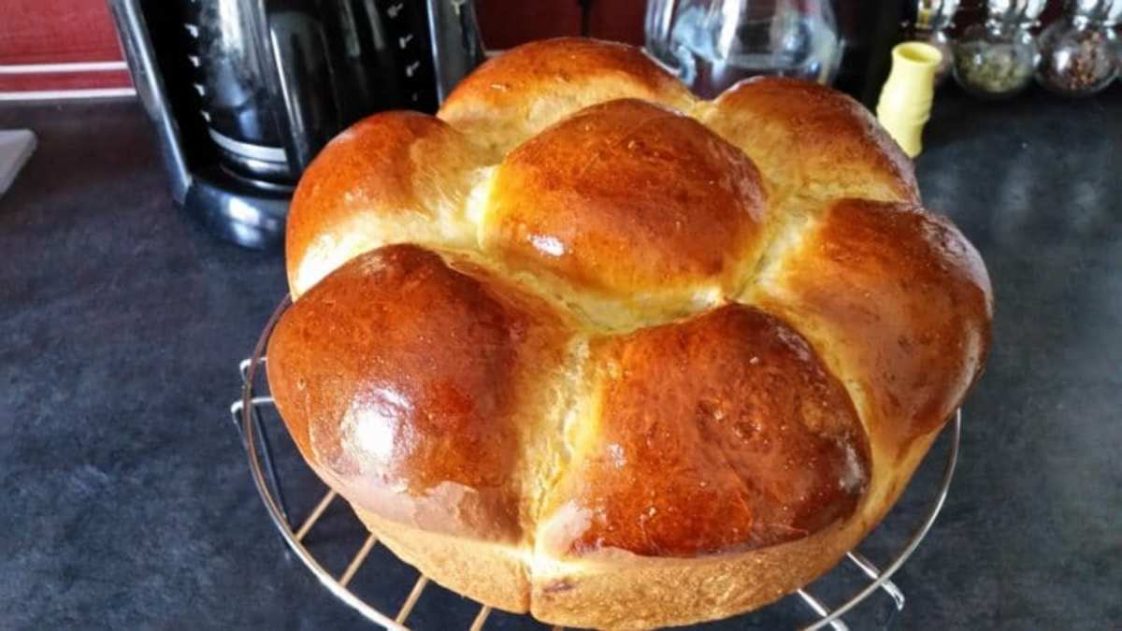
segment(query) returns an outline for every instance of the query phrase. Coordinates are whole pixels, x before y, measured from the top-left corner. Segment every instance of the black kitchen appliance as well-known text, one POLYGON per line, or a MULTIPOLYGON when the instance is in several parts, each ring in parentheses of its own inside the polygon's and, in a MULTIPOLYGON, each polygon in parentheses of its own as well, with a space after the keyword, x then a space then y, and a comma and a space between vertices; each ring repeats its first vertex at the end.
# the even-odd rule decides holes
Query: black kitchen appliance
POLYGON ((368 114, 386 109, 412 109, 432 112, 456 82, 482 60, 482 50, 471 0, 109 0, 140 100, 157 129, 175 201, 223 237, 248 247, 269 247, 281 241, 288 202, 299 175, 328 140, 351 123, 368 114))

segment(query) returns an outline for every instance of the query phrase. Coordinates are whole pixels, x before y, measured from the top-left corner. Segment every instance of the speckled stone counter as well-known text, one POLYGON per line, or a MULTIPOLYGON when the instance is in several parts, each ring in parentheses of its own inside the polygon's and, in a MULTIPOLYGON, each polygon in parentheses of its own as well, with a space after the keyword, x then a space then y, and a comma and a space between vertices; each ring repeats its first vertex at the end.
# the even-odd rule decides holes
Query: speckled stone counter
MULTIPOLYGON (((241 250, 213 239, 172 205, 150 130, 135 102, 0 107, 0 128, 31 127, 39 134, 41 147, 0 204, 0 629, 372 629, 326 592, 284 549, 254 491, 226 406, 238 395, 237 361, 247 355, 268 315, 285 291, 280 255, 241 250)), ((1108 629, 1122 624, 1122 162, 1122 88, 1090 101, 1064 101, 1035 92, 1010 103, 981 104, 953 92, 939 96, 918 169, 927 206, 950 215, 984 254, 997 293, 995 344, 986 375, 966 405, 961 461, 945 510, 931 534, 896 578, 909 600, 899 616, 869 615, 853 628, 886 623, 898 629, 1108 629)), ((460 625, 472 608, 457 597, 439 593, 409 620, 418 628, 443 629, 460 625)), ((409 570, 379 570, 376 548, 374 563, 358 577, 399 602, 408 588, 409 570)), ((328 516, 315 536, 328 543, 347 526, 342 509, 328 516)), ((751 616, 748 628, 771 628, 791 622, 780 609, 751 616)), ((499 615, 488 628, 532 627, 520 618, 499 615)), ((901 511, 920 511, 922 503, 906 503, 901 511)))

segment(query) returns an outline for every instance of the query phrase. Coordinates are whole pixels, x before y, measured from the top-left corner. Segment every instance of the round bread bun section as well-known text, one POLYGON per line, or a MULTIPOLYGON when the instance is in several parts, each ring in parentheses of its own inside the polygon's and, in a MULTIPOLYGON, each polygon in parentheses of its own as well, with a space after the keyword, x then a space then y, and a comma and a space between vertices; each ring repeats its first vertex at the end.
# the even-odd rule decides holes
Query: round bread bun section
POLYGON ((504 153, 558 121, 587 106, 615 99, 635 98, 666 105, 685 111, 695 103, 695 99, 684 85, 652 61, 638 49, 627 45, 581 38, 558 38, 525 44, 489 60, 460 82, 442 106, 438 116, 485 146, 504 153))
POLYGON ((757 260, 766 221, 766 201, 758 171, 746 155, 691 118, 663 107, 635 99, 611 101, 584 109, 538 135, 511 152, 497 169, 482 232, 484 249, 496 251, 510 267, 566 282, 564 290, 595 319, 610 318, 620 305, 664 319, 666 313, 688 313, 700 306, 708 307, 734 287, 757 260), (611 303, 598 309, 591 304, 601 298, 611 303))
POLYGON ((519 544, 523 537, 522 453, 533 443, 552 401, 543 387, 560 364, 568 334, 552 310, 470 266, 456 270, 437 254, 411 245, 394 245, 358 256, 317 284, 283 315, 269 341, 268 377, 275 402, 302 455, 325 480, 353 504, 383 518, 412 527, 473 539, 519 544))
POLYGON ((368 117, 347 129, 325 147, 302 176, 290 207, 286 232, 286 256, 291 293, 295 299, 348 260, 364 252, 389 243, 410 242, 453 247, 471 247, 475 241, 475 226, 464 216, 464 207, 478 169, 492 160, 488 153, 469 142, 463 135, 435 117, 413 112, 385 112, 368 117))
POLYGON ((892 437, 879 443, 899 448, 915 438, 941 428, 980 374, 989 348, 993 309, 991 284, 980 254, 948 220, 911 205, 860 200, 842 200, 830 204, 819 218, 810 222, 778 264, 761 275, 752 286, 748 299, 778 313, 806 334, 818 348, 834 359, 837 374, 847 376, 863 407, 862 414, 871 431, 892 437))
POLYGON ((759 167, 778 195, 825 199, 855 197, 886 201, 918 202, 919 196, 912 163, 867 109, 846 94, 813 83, 780 77, 757 77, 738 83, 701 110, 700 119, 709 127, 746 152, 759 167))
POLYGON ((827 371, 807 341, 785 323, 752 307, 731 304, 690 319, 592 343, 594 416, 577 428, 571 438, 573 456, 543 512, 538 548, 567 557, 577 557, 606 548, 651 557, 684 557, 761 548, 805 537, 854 514, 868 476, 868 447, 863 427, 843 386, 827 371))

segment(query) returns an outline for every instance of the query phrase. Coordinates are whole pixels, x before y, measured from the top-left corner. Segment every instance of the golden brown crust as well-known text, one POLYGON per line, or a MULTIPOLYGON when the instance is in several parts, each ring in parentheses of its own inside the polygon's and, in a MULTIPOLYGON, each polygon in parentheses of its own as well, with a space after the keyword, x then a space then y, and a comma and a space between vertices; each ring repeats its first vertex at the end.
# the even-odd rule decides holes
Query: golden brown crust
POLYGON ((470 539, 460 536, 409 527, 354 506, 356 514, 379 540, 400 558, 445 587, 492 607, 516 613, 529 612, 531 588, 522 549, 514 546, 470 539))
POLYGON ((289 230, 288 266, 295 303, 270 338, 268 376, 279 409, 308 463, 392 550, 440 583, 487 604, 566 626, 632 629, 711 620, 759 607, 815 579, 855 546, 889 510, 944 423, 980 373, 990 341, 992 294, 981 258, 950 222, 921 210, 910 164, 870 115, 852 100, 824 88, 776 78, 741 83, 713 103, 700 103, 635 49, 588 40, 556 40, 521 47, 489 63, 460 85, 439 116, 392 113, 368 118, 325 149, 299 186, 289 230))
POLYGON ((858 197, 889 201, 919 201, 912 163, 866 109, 847 95, 813 83, 777 77, 760 77, 741 82, 721 95, 701 116, 704 123, 748 154, 779 192, 825 198, 858 197))
POLYGON ((521 450, 530 427, 518 408, 535 399, 535 383, 550 373, 549 364, 558 362, 564 339, 551 312, 529 309, 530 301, 514 297, 512 289, 453 270, 439 256, 411 245, 384 247, 355 258, 313 288, 283 315, 270 338, 268 374, 274 399, 304 457, 329 478, 349 501, 390 519, 417 526, 470 536, 515 540, 521 536, 522 501, 517 474, 521 450))
POLYGON ((686 110, 695 100, 682 84, 647 58, 639 49, 625 45, 579 38, 558 38, 530 43, 506 52, 482 65, 460 83, 441 107, 439 117, 488 146, 505 152, 559 120, 587 106, 614 99, 637 98, 686 110))
POLYGON ((728 288, 739 271, 753 264, 766 208, 758 172, 746 156, 694 120, 673 111, 641 101, 617 100, 589 107, 533 138, 508 155, 496 172, 484 234, 484 247, 495 250, 514 267, 547 272, 566 280, 571 288, 622 297, 661 292, 683 292, 702 284, 728 288))
POLYGON ((574 440, 572 459, 539 519, 552 525, 539 533, 539 549, 547 545, 563 558, 609 547, 644 556, 683 557, 763 547, 805 537, 854 512, 867 476, 867 447, 862 426, 843 387, 825 370, 806 341, 782 321, 750 307, 729 305, 689 320, 598 341, 592 347, 598 417, 586 420, 574 440))
POLYGON ((295 298, 353 256, 388 243, 408 241, 455 246, 474 244, 475 228, 462 214, 474 170, 488 163, 488 153, 471 145, 467 139, 439 119, 415 112, 394 112, 379 113, 360 121, 331 141, 319 154, 301 178, 290 207, 286 236, 286 254, 289 282, 295 298))
POLYGON ((762 607, 810 582, 837 564, 879 521, 896 500, 937 434, 933 433, 912 441, 899 458, 884 466, 874 462, 874 476, 857 512, 848 520, 792 542, 745 552, 695 556, 691 558, 643 557, 605 551, 573 563, 542 563, 533 566, 530 612, 538 619, 553 624, 604 629, 645 629, 715 620, 762 607))
POLYGON ((980 373, 990 343, 992 293, 985 267, 978 253, 950 222, 913 206, 845 199, 830 206, 820 220, 801 235, 800 243, 755 285, 751 299, 782 315, 812 340, 818 350, 833 359, 840 375, 856 384, 869 406, 862 414, 871 432, 887 431, 891 436, 877 441, 902 446, 915 435, 925 434, 942 426, 980 373))
POLYGON ((482 603, 516 613, 530 611, 537 619, 552 624, 603 629, 645 629, 719 619, 771 603, 830 569, 871 530, 895 500, 933 440, 935 433, 912 442, 902 457, 891 464, 892 475, 882 475, 872 481, 875 491, 867 494, 852 519, 832 525, 808 537, 780 545, 746 551, 684 558, 638 556, 606 549, 572 562, 556 562, 540 554, 528 559, 526 548, 477 542, 402 526, 369 514, 356 506, 356 513, 395 554, 441 584, 482 603))

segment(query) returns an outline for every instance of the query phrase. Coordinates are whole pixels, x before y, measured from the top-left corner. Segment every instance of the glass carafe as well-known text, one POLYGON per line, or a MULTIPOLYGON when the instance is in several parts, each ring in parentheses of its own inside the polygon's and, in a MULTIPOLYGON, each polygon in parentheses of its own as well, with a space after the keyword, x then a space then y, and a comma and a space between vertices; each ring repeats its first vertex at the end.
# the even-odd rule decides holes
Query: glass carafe
POLYGON ((841 45, 830 0, 649 0, 645 26, 647 48, 655 58, 674 72, 700 96, 713 97, 741 79, 756 75, 774 75, 794 77, 829 84, 836 74, 841 54, 841 45))

